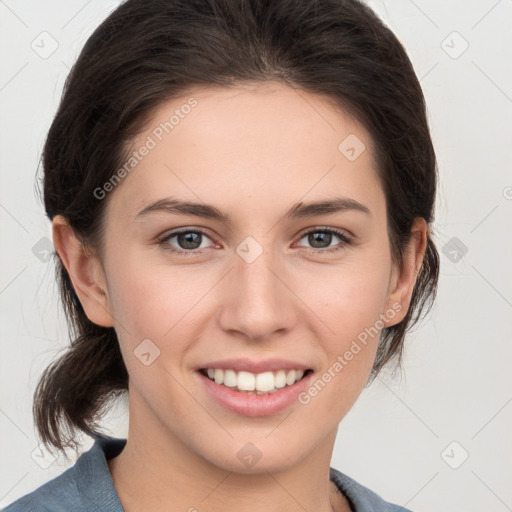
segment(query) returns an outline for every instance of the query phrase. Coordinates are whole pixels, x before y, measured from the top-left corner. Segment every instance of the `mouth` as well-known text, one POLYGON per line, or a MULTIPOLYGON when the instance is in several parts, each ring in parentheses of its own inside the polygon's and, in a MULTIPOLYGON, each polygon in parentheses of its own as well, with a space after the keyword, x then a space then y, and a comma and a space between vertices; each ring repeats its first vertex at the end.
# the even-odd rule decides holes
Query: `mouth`
POLYGON ((218 385, 236 392, 251 395, 271 395, 282 391, 293 386, 297 383, 307 378, 313 371, 311 368, 307 369, 283 369, 271 371, 265 371, 257 374, 247 371, 237 371, 233 369, 215 368, 201 368, 197 371, 209 380, 214 382, 218 385))
POLYGON ((248 417, 267 417, 281 412, 291 407, 295 407, 298 402, 298 397, 310 386, 316 370, 298 360, 277 357, 264 359, 254 357, 235 357, 206 361, 196 366, 194 374, 200 387, 207 397, 229 411, 238 415, 248 417))

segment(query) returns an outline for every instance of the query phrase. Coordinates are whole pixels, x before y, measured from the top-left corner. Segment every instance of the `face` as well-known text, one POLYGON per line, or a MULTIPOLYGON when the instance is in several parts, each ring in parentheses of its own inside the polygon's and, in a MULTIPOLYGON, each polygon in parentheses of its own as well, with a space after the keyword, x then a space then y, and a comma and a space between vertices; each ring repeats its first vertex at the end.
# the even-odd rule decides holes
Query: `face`
POLYGON ((386 217, 386 201, 372 161, 373 143, 365 129, 326 99, 275 83, 195 90, 159 108, 134 142, 132 151, 138 151, 140 160, 103 200, 108 200, 105 222, 105 245, 101 263, 102 308, 96 307, 84 297, 85 310, 94 322, 114 326, 129 375, 130 432, 152 432, 158 439, 170 439, 200 459, 229 471, 246 472, 277 471, 304 461, 329 438, 365 386, 374 360, 381 328, 400 322, 407 310, 399 272, 392 264, 386 217), (278 392, 262 395, 231 389, 234 376, 238 386, 274 387, 278 392), (241 460, 252 451, 262 457, 253 467, 241 460), (289 383, 300 377, 290 369, 307 370, 295 384, 282 387, 283 372, 289 383), (331 207, 304 208, 312 203, 332 202, 331 207), (180 208, 180 202, 199 204, 180 208), (206 368, 217 382, 208 379, 206 368))

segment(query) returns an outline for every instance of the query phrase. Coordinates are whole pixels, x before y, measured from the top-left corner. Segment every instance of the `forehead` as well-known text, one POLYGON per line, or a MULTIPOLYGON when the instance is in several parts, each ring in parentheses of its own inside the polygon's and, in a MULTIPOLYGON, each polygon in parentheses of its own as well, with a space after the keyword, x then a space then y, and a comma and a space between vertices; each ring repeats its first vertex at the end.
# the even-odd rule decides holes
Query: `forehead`
POLYGON ((176 196, 195 202, 215 203, 215 197, 224 205, 241 206, 241 202, 268 210, 272 205, 289 204, 302 198, 315 199, 332 192, 366 202, 364 197, 380 194, 373 156, 373 145, 367 130, 327 98, 292 88, 276 82, 240 85, 228 88, 212 87, 191 89, 181 96, 158 106, 132 144, 129 154, 138 153, 137 160, 116 189, 111 201, 120 214, 132 217, 151 201, 168 196, 176 196))

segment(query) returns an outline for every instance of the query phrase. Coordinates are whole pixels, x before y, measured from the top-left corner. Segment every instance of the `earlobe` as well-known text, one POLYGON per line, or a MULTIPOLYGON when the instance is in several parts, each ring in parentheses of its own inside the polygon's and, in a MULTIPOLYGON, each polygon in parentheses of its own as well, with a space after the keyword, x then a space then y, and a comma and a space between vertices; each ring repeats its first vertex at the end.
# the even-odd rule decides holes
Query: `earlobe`
POLYGON ((69 275, 76 293, 88 318, 95 324, 106 327, 113 327, 113 319, 109 302, 104 274, 100 262, 97 257, 89 253, 73 231, 63 216, 58 215, 53 218, 52 227, 53 241, 58 254, 69 275))
POLYGON ((417 277, 423 261, 427 243, 427 224, 424 218, 419 217, 415 219, 411 232, 411 238, 408 246, 404 252, 402 265, 399 269, 396 265, 393 269, 390 291, 386 307, 386 311, 390 309, 399 310, 397 314, 384 325, 390 327, 401 322, 408 312, 417 277), (396 307, 399 303, 400 308, 396 307))

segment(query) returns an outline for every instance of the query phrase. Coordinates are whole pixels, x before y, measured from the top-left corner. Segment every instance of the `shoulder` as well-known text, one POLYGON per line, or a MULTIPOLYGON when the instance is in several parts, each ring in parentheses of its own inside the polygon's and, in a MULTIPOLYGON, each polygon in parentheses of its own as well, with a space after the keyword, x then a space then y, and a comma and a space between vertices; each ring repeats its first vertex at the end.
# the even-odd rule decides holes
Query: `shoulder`
POLYGON ((410 510, 398 505, 387 502, 374 492, 356 481, 350 477, 331 467, 330 470, 330 479, 335 483, 338 488, 347 498, 351 505, 353 512, 411 512, 410 510))
POLYGON ((70 512, 89 512, 93 510, 101 510, 107 512, 122 512, 122 507, 107 465, 107 460, 121 452, 126 442, 125 438, 121 439, 96 436, 94 445, 86 452, 81 455, 72 467, 66 470, 62 474, 47 482, 30 493, 20 498, 3 509, 2 512, 70 512))
POLYGON ((69 506, 76 503, 78 494, 76 486, 76 472, 74 466, 60 475, 42 485, 35 490, 15 501, 2 510, 2 512, 45 512, 49 511, 64 510, 64 506, 69 506))

